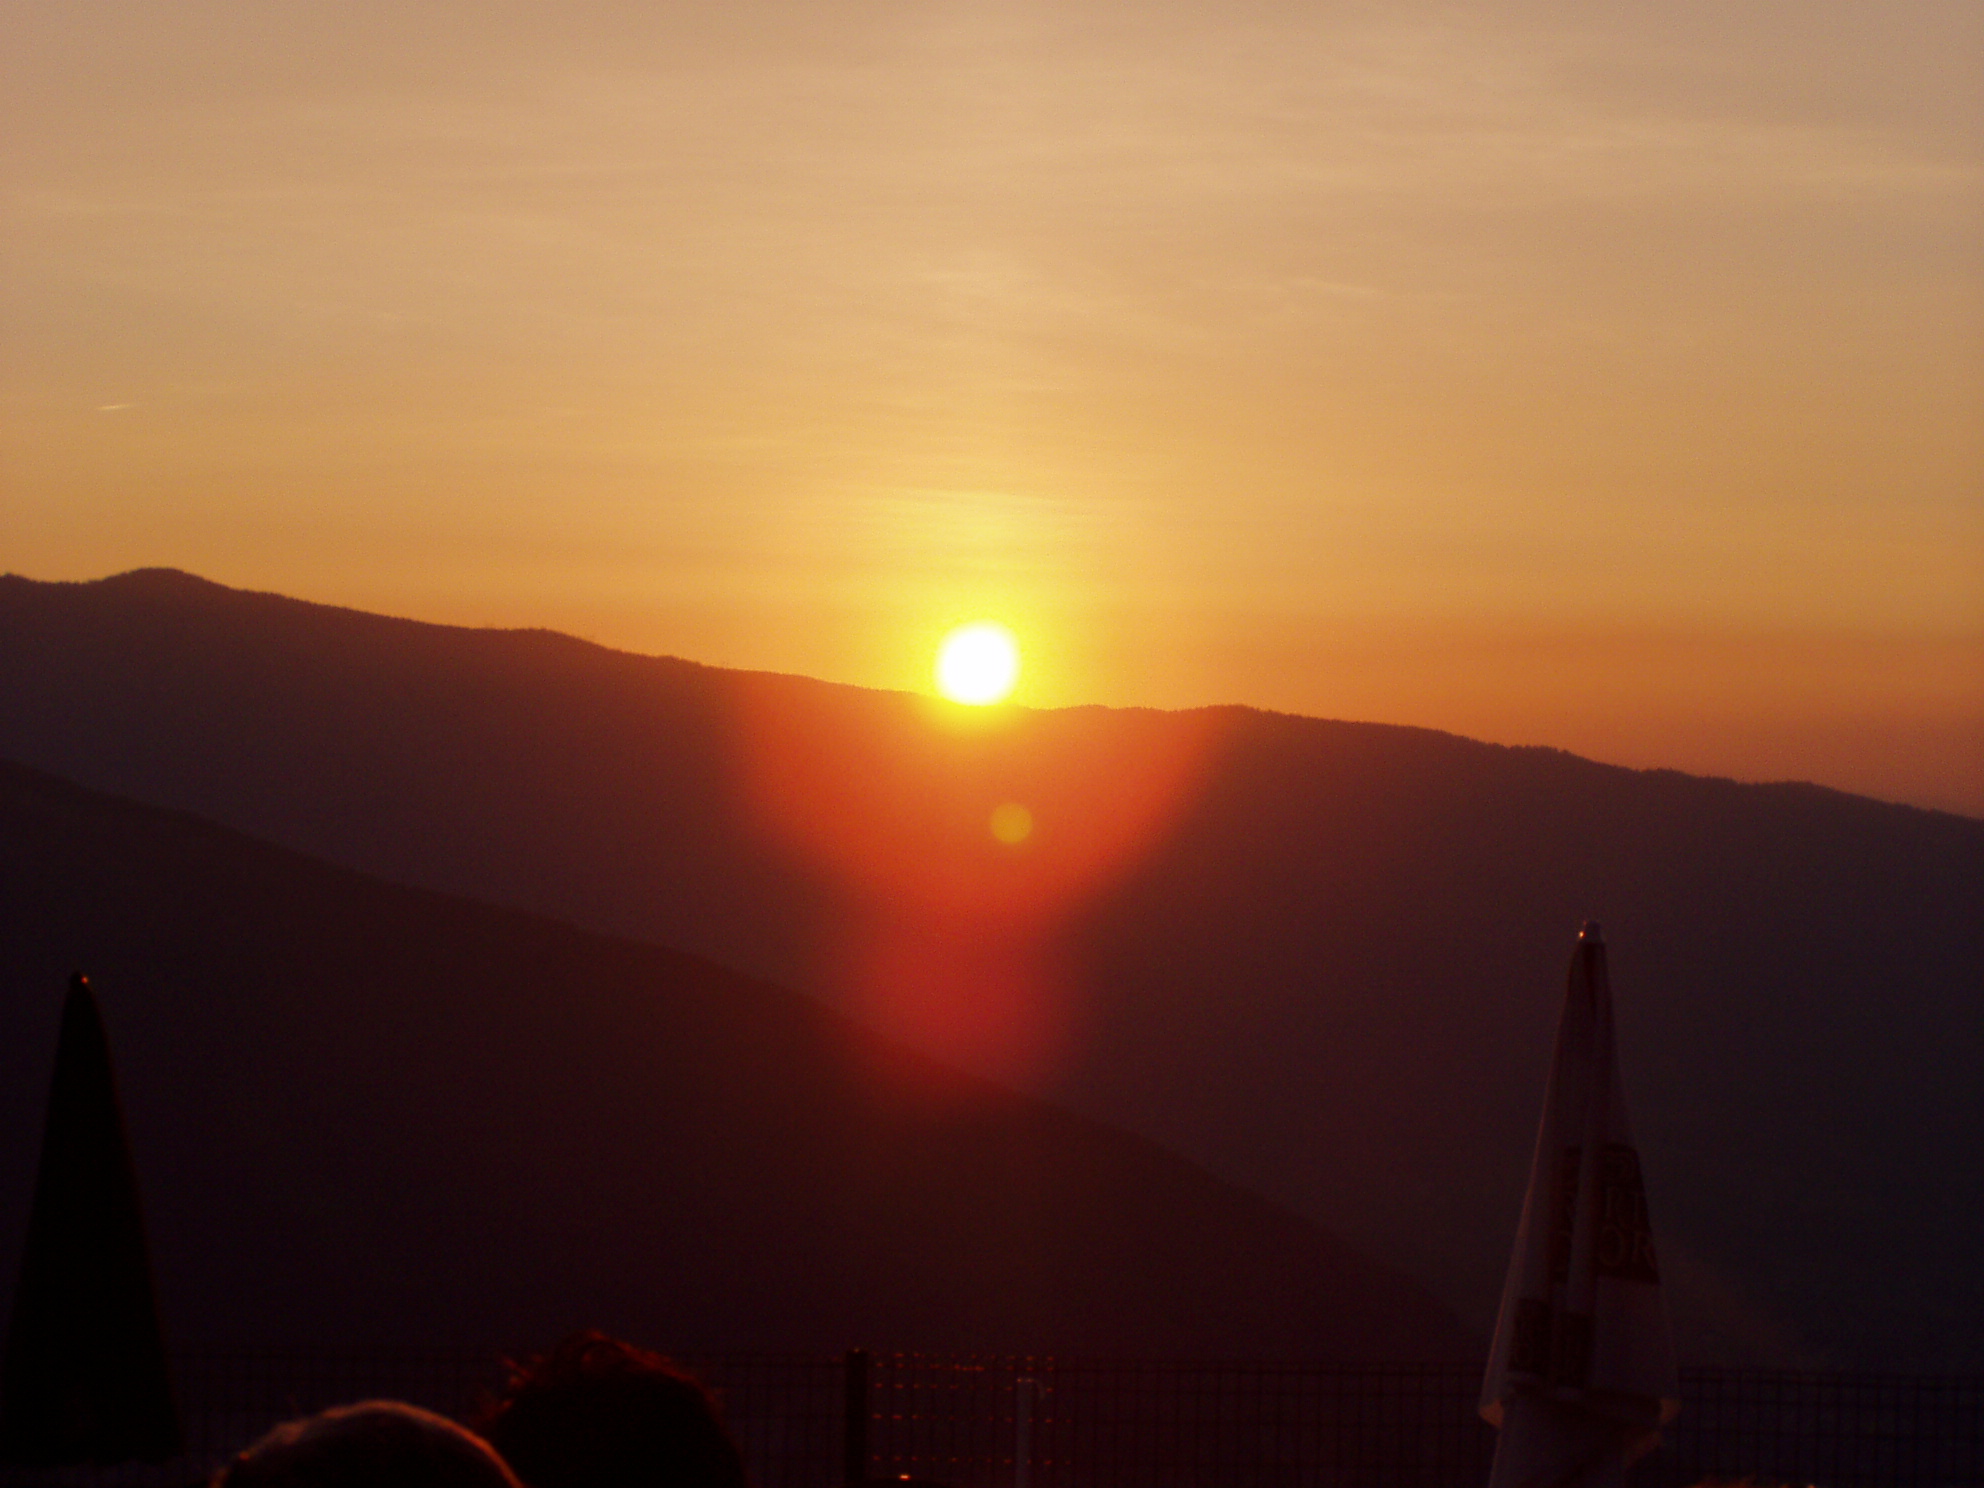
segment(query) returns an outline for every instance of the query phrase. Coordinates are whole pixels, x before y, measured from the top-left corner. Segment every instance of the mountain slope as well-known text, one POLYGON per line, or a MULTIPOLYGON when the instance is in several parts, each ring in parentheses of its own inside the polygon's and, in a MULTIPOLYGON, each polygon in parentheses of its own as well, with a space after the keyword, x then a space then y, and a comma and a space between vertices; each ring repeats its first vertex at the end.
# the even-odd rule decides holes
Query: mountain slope
POLYGON ((563 637, 421 626, 146 572, 90 585, 0 584, 0 753, 399 879, 535 909, 611 933, 677 945, 820 995, 900 1037, 1148 1136, 1399 1264, 1485 1326, 1515 1220, 1570 939, 1585 916, 1606 922, 1620 1007, 1622 1056, 1685 1354, 1704 1359, 1936 1364, 1977 1360, 1984 1287, 1984 824, 1799 786, 1752 786, 1601 766, 1552 751, 1505 749, 1429 732, 1223 710, 964 713, 914 698, 614 653, 563 637), (991 837, 987 814, 1005 801, 1028 807, 1035 832, 1015 848, 991 837))
POLYGON ((0 999, 6 1119, 0 1126, 0 1272, 14 1274, 64 971, 88 966, 103 997, 143 1188, 167 1322, 178 1341, 531 1342, 593 1321, 678 1347, 922 1347, 1336 1358, 1462 1356, 1480 1345, 1416 1288, 1281 1210, 1220 1183, 1143 1141, 931 1064, 799 996, 682 955, 339 870, 186 817, 107 798, 15 766, 0 766, 0 941, 9 947, 0 999))

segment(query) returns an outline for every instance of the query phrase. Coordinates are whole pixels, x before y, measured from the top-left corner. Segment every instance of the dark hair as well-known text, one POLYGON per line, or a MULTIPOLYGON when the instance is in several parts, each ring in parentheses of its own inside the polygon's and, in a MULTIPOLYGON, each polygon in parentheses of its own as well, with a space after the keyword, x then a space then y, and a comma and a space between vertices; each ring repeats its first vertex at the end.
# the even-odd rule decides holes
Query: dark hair
POLYGON ((663 1356, 592 1330, 568 1337, 546 1353, 512 1366, 510 1383, 483 1422, 483 1433, 530 1488, 746 1488, 742 1457, 724 1427, 711 1396, 694 1377, 663 1356))
POLYGON ((413 1406, 386 1400, 339 1407, 280 1425, 214 1475, 214 1488, 517 1488, 517 1479, 488 1445, 453 1422, 413 1406))

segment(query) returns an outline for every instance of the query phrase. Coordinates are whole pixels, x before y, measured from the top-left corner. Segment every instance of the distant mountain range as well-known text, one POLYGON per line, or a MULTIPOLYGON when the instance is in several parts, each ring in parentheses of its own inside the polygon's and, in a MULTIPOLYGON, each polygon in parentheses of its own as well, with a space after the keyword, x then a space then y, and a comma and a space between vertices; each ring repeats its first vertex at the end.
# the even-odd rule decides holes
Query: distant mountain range
POLYGON ((176 1343, 540 1343, 592 1323, 675 1348, 1024 1350, 1046 1341, 1092 1353, 1343 1358, 1469 1357, 1481 1343, 1414 1285, 1298 1219, 1134 1137, 936 1065, 806 998, 687 956, 337 869, 191 818, 100 796, 17 766, 0 765, 0 1236, 0 1265, 14 1277, 65 970, 91 968, 113 1039, 170 1335, 176 1343))
POLYGON ((0 580, 0 755, 396 880, 532 910, 594 931, 682 949, 806 991, 924 1050, 1152 1139, 1402 1269, 1484 1329, 1515 1224, 1569 946, 1582 918, 1606 923, 1620 1011, 1621 1053, 1684 1358, 1941 1367, 1984 1358, 1984 822, 1794 785, 1759 786, 1602 766, 1551 750, 1503 748, 1420 730, 1221 710, 959 710, 918 698, 623 654, 548 633, 465 630, 357 614, 152 570, 81 586, 0 580), (1009 844, 988 829, 997 807, 1024 807, 1032 832, 1009 844))

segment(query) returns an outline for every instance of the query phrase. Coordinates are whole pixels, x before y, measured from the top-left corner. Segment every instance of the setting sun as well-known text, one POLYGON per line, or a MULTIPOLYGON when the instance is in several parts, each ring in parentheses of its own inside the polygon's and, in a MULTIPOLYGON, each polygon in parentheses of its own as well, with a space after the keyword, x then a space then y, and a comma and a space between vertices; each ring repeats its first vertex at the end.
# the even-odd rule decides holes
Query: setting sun
POLYGON ((1009 695, 1017 680, 1020 663, 1018 645, 1010 631, 994 622, 976 622, 951 631, 939 648, 936 664, 936 683, 939 692, 949 700, 966 705, 983 706, 999 702, 1009 695))

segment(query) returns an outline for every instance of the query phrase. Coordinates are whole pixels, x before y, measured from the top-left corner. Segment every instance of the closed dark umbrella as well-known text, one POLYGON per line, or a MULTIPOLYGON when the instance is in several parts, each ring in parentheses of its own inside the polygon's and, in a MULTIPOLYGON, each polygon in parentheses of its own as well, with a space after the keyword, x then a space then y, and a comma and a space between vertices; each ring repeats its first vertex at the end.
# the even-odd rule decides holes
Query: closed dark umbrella
POLYGON ((23 1465, 160 1461, 179 1453, 181 1441, 154 1296, 137 1186, 102 1020, 86 977, 73 976, 64 1005, 36 1184, 0 1376, 0 1460, 23 1465))

